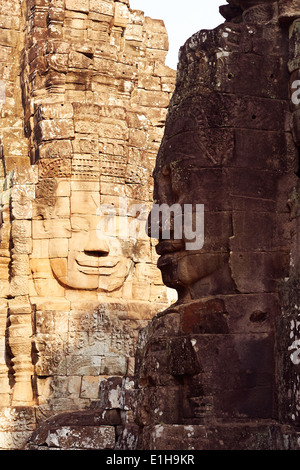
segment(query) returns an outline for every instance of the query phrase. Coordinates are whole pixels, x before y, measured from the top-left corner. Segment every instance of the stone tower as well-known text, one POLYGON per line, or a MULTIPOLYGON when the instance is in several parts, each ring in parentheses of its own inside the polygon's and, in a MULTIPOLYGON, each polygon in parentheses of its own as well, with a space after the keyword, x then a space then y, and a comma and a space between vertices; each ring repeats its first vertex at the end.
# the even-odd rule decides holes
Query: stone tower
POLYGON ((153 242, 145 234, 144 225, 152 203, 152 173, 171 94, 174 88, 175 71, 165 66, 168 38, 163 22, 147 17, 140 11, 131 10, 128 0, 2 0, 0 19, 0 66, 1 104, 0 125, 1 157, 0 322, 0 448, 21 448, 36 426, 47 418, 67 410, 87 410, 98 403, 100 390, 119 386, 123 376, 133 374, 135 344, 139 330, 159 311, 169 305, 172 294, 162 283, 153 242))

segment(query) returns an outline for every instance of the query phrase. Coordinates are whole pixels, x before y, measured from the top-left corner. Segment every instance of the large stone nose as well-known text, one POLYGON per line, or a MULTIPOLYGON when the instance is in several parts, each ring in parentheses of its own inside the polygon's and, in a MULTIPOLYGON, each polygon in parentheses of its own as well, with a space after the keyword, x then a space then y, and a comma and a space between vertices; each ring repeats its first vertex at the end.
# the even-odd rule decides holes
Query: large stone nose
POLYGON ((106 255, 110 252, 108 240, 104 237, 99 235, 99 232, 96 230, 90 230, 88 239, 86 244, 84 247, 84 251, 87 252, 92 252, 100 256, 106 255))
POLYGON ((176 239, 182 239, 182 225, 183 221, 182 216, 182 207, 178 204, 174 204, 170 206, 166 203, 160 205, 154 204, 149 214, 146 227, 146 232, 150 238, 161 240, 161 239, 165 240, 172 239, 176 236, 176 239))

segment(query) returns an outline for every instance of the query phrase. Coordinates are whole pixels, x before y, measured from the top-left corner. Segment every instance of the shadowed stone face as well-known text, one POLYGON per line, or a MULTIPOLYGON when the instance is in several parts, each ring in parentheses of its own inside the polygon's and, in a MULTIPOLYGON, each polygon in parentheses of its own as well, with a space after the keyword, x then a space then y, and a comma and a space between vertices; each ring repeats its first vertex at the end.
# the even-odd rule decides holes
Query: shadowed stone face
MULTIPOLYGON (((280 286, 285 282, 297 257, 291 254, 292 228, 289 198, 298 178, 298 153, 289 123, 291 118, 290 107, 288 62, 290 58, 288 30, 279 23, 277 2, 237 2, 229 2, 234 8, 227 15, 233 19, 211 31, 200 31, 191 37, 181 49, 175 90, 170 105, 163 139, 158 153, 154 175, 154 197, 156 204, 171 207, 178 203, 183 212, 186 205, 204 204, 204 246, 196 250, 187 249, 187 237, 184 228, 182 237, 175 237, 176 219, 169 238, 164 238, 164 226, 161 220, 157 251, 160 256, 158 263, 165 283, 178 291, 179 302, 156 317, 141 337, 137 378, 142 392, 139 397, 138 420, 142 423, 144 436, 146 427, 161 423, 213 427, 218 420, 227 425, 231 422, 278 418, 278 380, 282 359, 276 350, 278 338, 284 335, 277 323, 281 313, 280 286), (159 405, 152 406, 154 395, 159 405)), ((207 434, 204 443, 196 443, 198 449, 219 449, 225 442, 214 444, 207 434)), ((230 424, 226 429, 227 448, 235 447, 229 442, 235 431, 230 424)), ((166 431, 164 438, 173 444, 172 438, 166 431)))
MULTIPOLYGON (((259 40, 260 32, 247 25, 224 24, 212 32, 204 31, 195 34, 182 49, 176 88, 171 102, 164 135, 157 159, 154 175, 154 199, 157 204, 180 204, 183 214, 186 204, 204 204, 204 247, 198 250, 187 250, 184 229, 182 239, 175 239, 172 233, 169 241, 160 236, 157 252, 160 256, 158 263, 166 285, 176 288, 181 300, 195 299, 210 295, 220 295, 236 293, 253 293, 275 291, 278 280, 284 277, 289 265, 289 245, 287 199, 285 187, 290 172, 290 182, 295 178, 295 148, 290 134, 285 131, 285 116, 288 111, 287 90, 286 84, 288 79, 286 68, 282 66, 276 54, 262 58, 255 52, 259 40)), ((274 51, 280 48, 274 43, 274 51)))
MULTIPOLYGON (((229 256, 228 243, 231 232, 231 215, 228 209, 228 203, 223 193, 225 186, 225 175, 208 153, 208 148, 216 144, 215 137, 207 131, 206 149, 199 139, 196 119, 183 120, 176 120, 167 126, 165 137, 158 155, 156 168, 154 174, 155 187, 154 196, 156 203, 170 206, 177 204, 181 205, 183 216, 185 208, 192 204, 195 212, 195 204, 204 204, 206 233, 205 243, 202 249, 186 249, 189 239, 184 226, 182 240, 172 238, 173 232, 169 240, 161 238, 157 247, 157 252, 160 256, 158 266, 162 273, 165 284, 178 290, 182 296, 191 298, 213 292, 218 289, 219 279, 223 280, 223 288, 230 291, 233 287, 229 274, 228 265, 229 256), (221 185, 224 178, 224 187, 221 185)), ((201 227, 196 225, 196 220, 194 215, 194 232, 198 233, 201 227)))
MULTIPOLYGON (((137 374, 141 390, 138 419, 145 425, 162 422, 183 425, 215 425, 218 419, 224 422, 252 419, 277 419, 281 412, 277 406, 283 395, 277 384, 288 390, 281 377, 283 368, 290 370, 289 357, 282 358, 288 349, 284 343, 284 332, 280 291, 297 262, 297 255, 290 250, 295 236, 289 204, 299 177, 299 156, 290 124, 291 120, 289 86, 289 70, 296 62, 290 60, 294 48, 286 26, 282 26, 277 2, 237 2, 228 2, 233 8, 228 14, 229 21, 211 31, 200 31, 191 37, 181 49, 175 90, 170 105, 163 139, 158 153, 154 175, 154 199, 157 204, 171 206, 177 203, 182 209, 189 204, 204 204, 204 246, 200 249, 188 251, 186 232, 177 240, 172 231, 168 240, 164 238, 164 227, 162 221, 157 251, 160 256, 158 264, 166 284, 178 290, 179 302, 155 318, 142 338, 137 374), (159 399, 165 386, 165 395, 153 412, 149 404, 158 391, 159 399), (173 407, 165 398, 172 395, 173 407)), ((197 443, 198 448, 220 448, 220 442, 215 446, 206 435, 205 444, 197 443)), ((234 430, 229 426, 226 431, 228 443, 234 430)))

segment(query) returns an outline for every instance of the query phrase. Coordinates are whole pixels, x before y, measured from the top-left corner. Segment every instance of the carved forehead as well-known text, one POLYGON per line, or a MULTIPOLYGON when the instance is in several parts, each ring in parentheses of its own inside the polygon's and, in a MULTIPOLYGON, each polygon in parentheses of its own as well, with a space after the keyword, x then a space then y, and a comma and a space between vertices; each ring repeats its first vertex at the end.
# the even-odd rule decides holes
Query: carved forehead
POLYGON ((230 160, 233 150, 234 140, 233 131, 226 129, 195 128, 194 131, 190 130, 170 136, 165 136, 162 142, 157 158, 154 174, 160 173, 165 166, 169 166, 174 169, 180 166, 189 168, 193 167, 204 168, 220 167, 226 160, 230 160))
POLYGON ((234 144, 234 137, 232 129, 224 128, 220 119, 220 115, 225 115, 225 109, 221 114, 222 104, 218 102, 218 97, 206 96, 205 97, 197 96, 198 101, 196 105, 192 98, 182 102, 171 110, 166 123, 164 136, 157 157, 154 174, 160 172, 165 165, 172 165, 176 162, 176 167, 179 163, 184 166, 185 162, 199 168, 204 168, 219 167, 223 163, 229 159, 232 153, 234 144))

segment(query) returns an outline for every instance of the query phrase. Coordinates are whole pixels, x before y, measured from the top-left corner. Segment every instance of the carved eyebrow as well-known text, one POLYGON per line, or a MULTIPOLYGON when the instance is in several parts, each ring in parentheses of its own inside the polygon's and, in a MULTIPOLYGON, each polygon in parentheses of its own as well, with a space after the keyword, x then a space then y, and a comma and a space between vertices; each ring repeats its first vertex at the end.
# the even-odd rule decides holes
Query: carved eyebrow
POLYGON ((71 226, 70 231, 89 231, 90 227, 90 224, 88 220, 83 216, 75 216, 75 220, 72 220, 71 222, 71 226))
POLYGON ((89 231, 89 227, 87 226, 82 226, 78 224, 75 224, 71 226, 72 227, 65 230, 68 230, 70 232, 87 232, 89 231))
POLYGON ((71 226, 71 231, 79 231, 83 230, 83 231, 87 229, 88 228, 83 228, 85 227, 78 225, 80 224, 75 224, 71 226))

